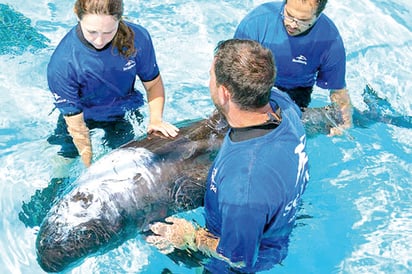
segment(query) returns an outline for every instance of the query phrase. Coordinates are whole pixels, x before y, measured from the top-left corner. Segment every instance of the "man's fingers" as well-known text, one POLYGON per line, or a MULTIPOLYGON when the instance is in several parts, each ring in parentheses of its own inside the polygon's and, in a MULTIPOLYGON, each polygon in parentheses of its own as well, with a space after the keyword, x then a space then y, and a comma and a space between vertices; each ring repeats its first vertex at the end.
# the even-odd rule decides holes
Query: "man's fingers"
POLYGON ((166 236, 169 230, 169 225, 163 223, 157 222, 151 225, 150 226, 150 230, 154 232, 155 234, 159 235, 166 236))
POLYGON ((177 223, 181 220, 183 219, 179 218, 178 218, 171 216, 168 217, 164 220, 169 223, 177 223))
POLYGON ((174 251, 174 247, 172 243, 171 243, 166 239, 160 236, 155 236, 151 235, 146 238, 146 242, 155 247, 162 253, 164 254, 168 254, 174 251))

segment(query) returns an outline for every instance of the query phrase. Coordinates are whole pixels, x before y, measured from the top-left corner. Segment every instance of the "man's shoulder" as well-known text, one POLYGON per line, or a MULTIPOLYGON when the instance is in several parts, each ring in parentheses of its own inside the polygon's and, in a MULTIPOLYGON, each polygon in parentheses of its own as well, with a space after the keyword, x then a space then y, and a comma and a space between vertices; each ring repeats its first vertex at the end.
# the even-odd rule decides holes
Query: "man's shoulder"
POLYGON ((276 15, 280 10, 283 4, 282 2, 269 2, 260 5, 256 7, 247 14, 245 18, 247 20, 259 20, 263 18, 276 16, 276 15))
POLYGON ((280 11, 283 4, 282 2, 268 2, 260 5, 251 11, 242 19, 237 28, 234 36, 237 38, 244 38, 251 39, 259 41, 260 39, 259 37, 264 33, 268 35, 272 35, 276 32, 275 30, 280 26, 279 22, 280 11))
POLYGON ((295 114, 299 116, 300 119, 301 113, 301 112, 298 106, 291 100, 290 96, 286 93, 281 91, 274 87, 275 88, 272 88, 270 100, 271 100, 273 104, 277 104, 280 108, 282 110, 290 109, 291 111, 297 113, 295 114))
POLYGON ((317 21, 315 26, 319 29, 318 33, 322 36, 328 35, 335 36, 340 36, 340 35, 339 31, 336 26, 332 19, 330 19, 327 15, 322 13, 317 21))

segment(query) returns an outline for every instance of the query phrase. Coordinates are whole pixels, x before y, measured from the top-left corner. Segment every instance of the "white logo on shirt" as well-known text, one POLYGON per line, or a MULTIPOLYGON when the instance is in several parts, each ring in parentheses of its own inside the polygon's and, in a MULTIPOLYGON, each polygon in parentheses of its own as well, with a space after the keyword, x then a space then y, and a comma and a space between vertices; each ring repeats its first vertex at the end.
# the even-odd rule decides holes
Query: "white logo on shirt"
POLYGON ((52 93, 54 97, 56 103, 63 103, 67 101, 61 97, 61 96, 56 93, 52 93))
MULTIPOLYGON (((301 188, 300 189, 295 198, 292 200, 285 206, 283 216, 287 216, 290 212, 290 211, 298 206, 298 203, 304 191, 307 181, 308 183, 309 177, 309 173, 307 169, 305 168, 307 164, 308 160, 308 157, 305 151, 304 152, 305 147, 306 139, 304 134, 300 139, 300 142, 296 147, 294 152, 299 156, 297 175, 296 181, 295 183, 295 187, 297 186, 300 180, 302 180, 301 188)), ((289 219, 289 223, 293 221, 296 217, 296 214, 292 214, 294 215, 289 219)))
POLYGON ((218 169, 216 168, 214 168, 211 175, 211 179, 210 190, 214 192, 215 193, 217 192, 217 188, 215 180, 215 177, 217 173, 218 169))
POLYGON ((131 69, 136 66, 136 64, 134 60, 128 60, 128 61, 123 68, 123 71, 126 71, 131 69))
POLYGON ((309 173, 307 169, 305 171, 305 165, 306 167, 308 161, 308 157, 305 151, 304 152, 306 140, 305 135, 301 137, 300 141, 301 141, 299 145, 295 148, 295 154, 298 154, 299 158, 299 160, 297 176, 295 184, 295 188, 298 184, 299 180, 303 180, 301 181, 306 182, 309 180, 309 173))
POLYGON ((300 56, 293 58, 292 61, 293 62, 302 64, 307 65, 307 58, 305 56, 301 55, 300 56))

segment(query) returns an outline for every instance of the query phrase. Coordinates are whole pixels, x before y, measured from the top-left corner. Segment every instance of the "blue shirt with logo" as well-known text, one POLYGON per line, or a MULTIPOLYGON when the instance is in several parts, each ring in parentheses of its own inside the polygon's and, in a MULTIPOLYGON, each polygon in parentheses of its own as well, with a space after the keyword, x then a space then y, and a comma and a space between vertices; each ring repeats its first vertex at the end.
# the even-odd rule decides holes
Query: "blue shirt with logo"
POLYGON ((241 39, 249 39, 257 41, 271 50, 274 55, 277 71, 275 86, 291 89, 299 87, 311 87, 315 84, 320 87, 326 89, 338 89, 345 88, 346 58, 344 45, 338 30, 332 21, 326 15, 321 14, 313 27, 307 32, 297 36, 290 36, 286 31, 281 14, 285 4, 283 2, 273 2, 262 4, 248 14, 240 23, 233 37, 241 39))
POLYGON ((83 112, 85 119, 91 119, 97 121, 112 121, 124 116, 125 111, 138 109, 143 103, 143 95, 134 88, 136 76, 142 81, 151 81, 159 75, 159 71, 151 38, 147 30, 141 26, 127 22, 126 24, 134 31, 134 37, 136 52, 135 56, 127 58, 119 54, 117 48, 110 46, 101 50, 97 50, 88 46, 80 39, 75 27, 62 39, 52 56, 47 69, 47 75, 49 87, 55 98, 55 105, 63 115, 73 114, 83 112))
MULTIPOLYGON (((288 241, 295 219, 298 205, 309 178, 308 165, 308 157, 305 150, 305 132, 300 117, 301 112, 285 93, 273 90, 271 98, 271 103, 273 110, 277 104, 281 108, 282 121, 277 128, 262 136, 239 142, 233 142, 227 133, 219 152, 209 172, 205 196, 205 211, 206 227, 214 234, 221 238, 216 251, 233 262, 244 262, 243 271, 254 272, 270 268, 284 259, 287 254, 288 241)), ((225 273, 223 261, 212 258, 213 263, 208 264, 208 268, 214 273, 225 273)))

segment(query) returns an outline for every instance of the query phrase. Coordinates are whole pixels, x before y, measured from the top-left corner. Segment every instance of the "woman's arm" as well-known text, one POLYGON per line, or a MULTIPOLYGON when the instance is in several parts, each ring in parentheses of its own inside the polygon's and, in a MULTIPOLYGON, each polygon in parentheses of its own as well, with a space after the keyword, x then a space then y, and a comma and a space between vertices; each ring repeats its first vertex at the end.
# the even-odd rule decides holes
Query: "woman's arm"
POLYGON ((175 137, 179 130, 173 125, 162 120, 165 99, 165 95, 163 82, 160 73, 154 80, 147 82, 143 82, 143 84, 147 93, 147 97, 149 106, 150 117, 149 118, 149 123, 147 131, 149 134, 155 131, 161 132, 164 136, 169 137, 175 137))

